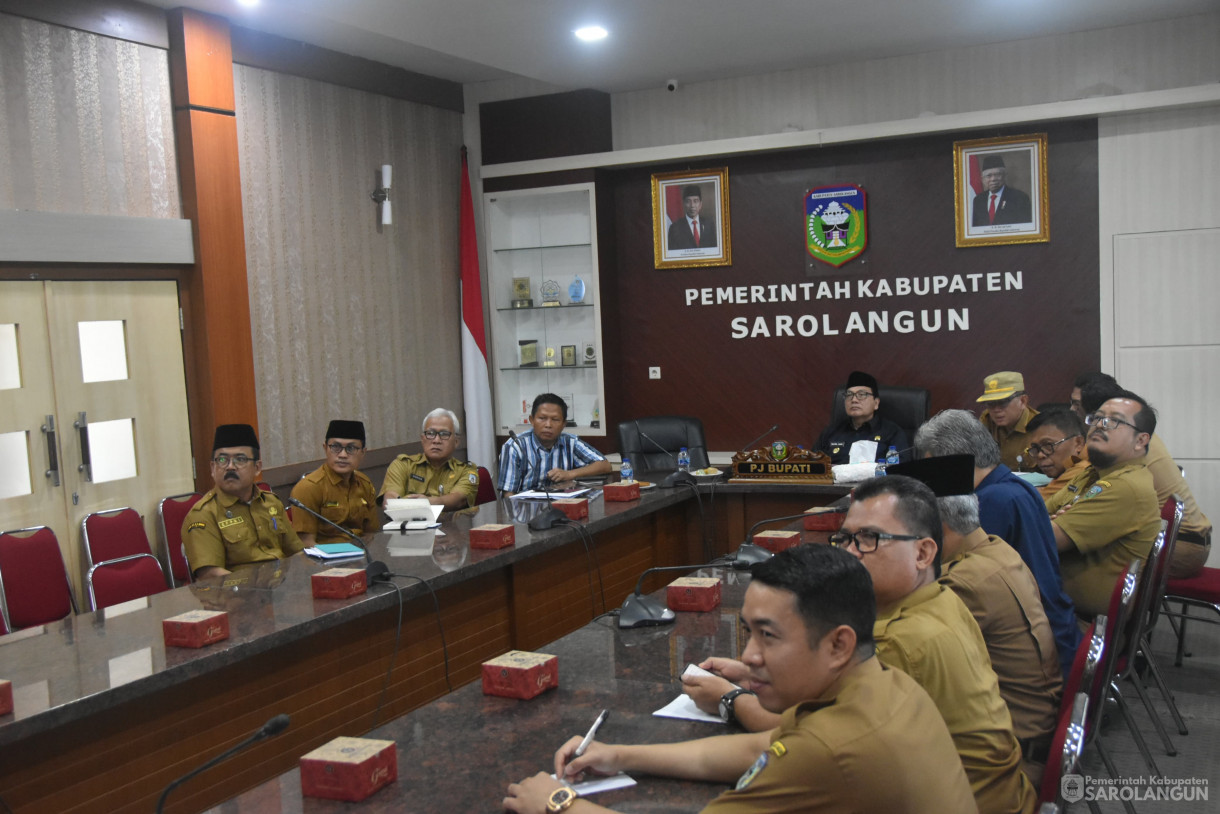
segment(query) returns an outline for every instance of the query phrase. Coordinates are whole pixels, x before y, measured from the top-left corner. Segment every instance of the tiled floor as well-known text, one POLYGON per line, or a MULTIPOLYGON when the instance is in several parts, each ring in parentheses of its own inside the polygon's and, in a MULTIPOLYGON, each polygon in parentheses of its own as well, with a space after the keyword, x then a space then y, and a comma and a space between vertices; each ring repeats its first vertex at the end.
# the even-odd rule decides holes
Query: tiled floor
MULTIPOLYGON (((1137 725, 1163 775, 1168 778, 1196 778, 1198 784, 1207 783, 1201 789, 1190 791, 1198 799, 1138 799, 1132 802, 1138 814, 1209 814, 1220 810, 1220 625, 1194 623, 1189 627, 1186 649, 1194 655, 1185 659, 1182 667, 1173 667, 1176 639, 1163 616, 1153 638, 1153 650, 1190 733, 1184 736, 1178 734, 1160 694, 1153 688, 1149 694, 1178 751, 1177 756, 1169 757, 1133 687, 1126 681, 1121 687, 1137 725)), ((1121 777, 1147 777, 1150 773, 1129 731, 1115 710, 1111 710, 1100 736, 1121 777)), ((1083 765, 1085 777, 1109 778, 1095 747, 1085 751, 1083 765)), ((1125 810, 1119 801, 1106 801, 1099 804, 1103 814, 1120 814, 1125 810)), ((1089 811, 1085 802, 1077 802, 1068 811, 1080 813, 1089 811)))

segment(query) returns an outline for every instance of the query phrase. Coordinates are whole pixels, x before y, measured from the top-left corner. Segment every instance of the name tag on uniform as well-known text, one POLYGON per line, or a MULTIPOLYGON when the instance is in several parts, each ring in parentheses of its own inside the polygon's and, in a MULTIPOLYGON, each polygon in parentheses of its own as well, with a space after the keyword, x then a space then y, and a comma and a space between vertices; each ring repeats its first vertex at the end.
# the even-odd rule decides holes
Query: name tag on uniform
POLYGON ((337 501, 328 501, 323 504, 323 508, 338 508, 341 504, 337 501))
POLYGON ((409 477, 413 480, 416 480, 422 482, 426 479, 422 476, 417 474, 413 474, 409 477))
POLYGON ((223 529, 224 528, 239 524, 244 523, 244 516, 237 516, 235 517, 219 521, 218 526, 223 529))

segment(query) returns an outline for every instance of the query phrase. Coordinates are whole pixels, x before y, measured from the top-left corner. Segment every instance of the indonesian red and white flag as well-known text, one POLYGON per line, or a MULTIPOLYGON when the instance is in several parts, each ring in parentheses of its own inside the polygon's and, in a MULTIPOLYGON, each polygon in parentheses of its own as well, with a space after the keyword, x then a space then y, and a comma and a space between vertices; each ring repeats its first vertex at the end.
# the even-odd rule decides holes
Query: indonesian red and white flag
POLYGON ((461 332, 462 370, 467 454, 471 462, 486 467, 495 477, 496 469, 492 405, 488 371, 487 350, 482 291, 474 214, 466 152, 463 146, 460 212, 460 245, 462 325, 461 332))

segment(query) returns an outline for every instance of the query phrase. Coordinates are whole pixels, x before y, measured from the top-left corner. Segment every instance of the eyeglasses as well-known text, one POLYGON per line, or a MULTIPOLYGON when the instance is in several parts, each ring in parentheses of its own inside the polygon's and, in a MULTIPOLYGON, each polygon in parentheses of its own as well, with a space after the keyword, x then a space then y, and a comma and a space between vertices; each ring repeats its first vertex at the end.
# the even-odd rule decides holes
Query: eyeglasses
POLYGON ((882 540, 918 540, 924 538, 919 535, 903 535, 867 530, 862 530, 854 533, 836 532, 830 535, 828 540, 831 545, 838 548, 845 548, 853 543, 861 554, 870 553, 877 550, 882 540))
POLYGON ((447 440, 452 437, 453 433, 450 431, 429 429, 423 431, 422 435, 429 440, 434 440, 438 438, 442 440, 447 440))
POLYGON ((1057 447, 1066 441, 1072 438, 1078 437, 1078 435, 1074 434, 1063 438, 1056 442, 1039 444, 1032 444, 1023 451, 1036 456, 1048 456, 1052 455, 1057 447))
POLYGON ((844 399, 848 401, 862 401, 868 398, 873 398, 876 396, 872 391, 864 390, 858 391, 844 391, 844 399))
POLYGON ((1091 427, 1097 427, 1103 430, 1112 430, 1121 425, 1125 425, 1130 427, 1137 433, 1143 432, 1132 423, 1117 417, 1104 415, 1100 413, 1095 413, 1085 417, 1085 424, 1091 427))
POLYGON ((231 464, 239 468, 249 465, 254 459, 243 454, 239 454, 231 456, 221 454, 212 459, 214 464, 221 468, 226 468, 231 464))
POLYGON ((343 445, 336 442, 327 444, 327 447, 332 453, 337 455, 342 452, 346 452, 348 455, 352 455, 363 450, 363 446, 352 443, 343 445))

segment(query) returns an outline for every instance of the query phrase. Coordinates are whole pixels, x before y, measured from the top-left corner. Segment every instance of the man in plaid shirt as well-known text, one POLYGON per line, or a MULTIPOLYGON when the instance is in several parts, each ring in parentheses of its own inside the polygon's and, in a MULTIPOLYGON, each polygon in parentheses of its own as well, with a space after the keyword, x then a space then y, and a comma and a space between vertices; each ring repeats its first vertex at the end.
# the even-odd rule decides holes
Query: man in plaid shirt
POLYGON ((530 414, 531 430, 518 436, 520 447, 511 437, 503 446, 500 455, 498 489, 507 494, 541 488, 545 480, 549 485, 584 477, 609 473, 612 467, 602 454, 576 436, 562 432, 567 420, 567 406, 563 399, 553 393, 545 393, 535 397, 530 414))

